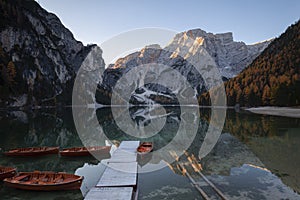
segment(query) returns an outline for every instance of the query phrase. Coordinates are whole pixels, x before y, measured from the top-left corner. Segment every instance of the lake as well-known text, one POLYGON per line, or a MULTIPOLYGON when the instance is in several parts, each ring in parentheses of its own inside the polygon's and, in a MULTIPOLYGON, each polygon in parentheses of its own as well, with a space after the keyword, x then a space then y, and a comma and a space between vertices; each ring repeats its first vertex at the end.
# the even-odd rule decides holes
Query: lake
MULTIPOLYGON (((139 158, 139 169, 141 170, 162 165, 163 164, 168 166, 151 172, 139 174, 138 179, 139 199, 202 199, 200 193, 191 183, 180 166, 182 163, 188 172, 213 199, 218 199, 210 187, 206 186, 196 170, 198 169, 224 193, 230 199, 299 199, 300 185, 300 119, 294 118, 269 116, 254 114, 244 111, 237 112, 231 108, 227 110, 223 131, 212 151, 206 156, 200 159, 199 152, 204 140, 211 118, 210 109, 199 109, 200 116, 193 115, 193 108, 185 113, 178 107, 166 107, 165 125, 158 133, 148 138, 139 139, 154 142, 154 151, 158 151, 172 141, 180 127, 185 115, 197 118, 197 124, 186 124, 186 127, 198 126, 196 134, 184 152, 171 163, 167 163, 164 157, 147 156, 139 158)), ((44 192, 37 192, 17 190, 7 187, 0 183, 0 199, 72 199, 83 199, 83 194, 96 184, 104 169, 100 161, 93 157, 75 158, 64 158, 56 155, 28 158, 13 158, 4 156, 1 152, 14 148, 36 146, 57 146, 61 148, 77 146, 82 146, 81 137, 77 133, 73 119, 71 108, 54 108, 34 110, 30 112, 0 110, 0 134, 2 138, 0 142, 0 165, 17 167, 19 171, 61 171, 83 175, 85 178, 80 191, 44 192)), ((115 144, 125 140, 136 140, 140 138, 125 133, 117 124, 110 108, 102 108, 93 111, 106 137, 115 144)), ((145 115, 147 108, 143 107, 130 108, 130 116, 136 125, 150 126, 154 116, 145 115)), ((166 154, 175 157, 171 149, 166 154)), ((110 155, 102 157, 103 161, 110 155)), ((186 139, 183 134, 182 141, 186 139)), ((88 130, 85 136, 89 136, 88 130)))

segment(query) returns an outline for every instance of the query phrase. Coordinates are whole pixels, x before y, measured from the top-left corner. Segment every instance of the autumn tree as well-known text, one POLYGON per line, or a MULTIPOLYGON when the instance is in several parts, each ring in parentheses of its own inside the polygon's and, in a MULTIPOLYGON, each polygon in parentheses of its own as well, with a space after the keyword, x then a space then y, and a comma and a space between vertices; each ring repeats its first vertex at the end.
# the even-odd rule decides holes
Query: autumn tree
POLYGON ((271 91, 269 86, 267 85, 266 84, 263 90, 262 100, 263 104, 264 105, 269 105, 270 103, 271 91))
MULTIPOLYGON (((298 22, 288 28, 280 37, 273 40, 265 50, 245 69, 237 76, 225 83, 225 89, 229 105, 238 104, 242 106, 259 106, 263 105, 280 106, 300 106, 300 76, 299 78, 300 70, 300 20, 298 22)), ((201 96, 200 101, 205 102, 201 96)), ((205 95, 203 97, 205 100, 205 95)))
POLYGON ((16 76, 16 71, 14 63, 11 61, 10 61, 7 66, 7 67, 6 71, 7 70, 6 74, 7 72, 7 77, 8 85, 11 86, 15 83, 14 79, 16 76))

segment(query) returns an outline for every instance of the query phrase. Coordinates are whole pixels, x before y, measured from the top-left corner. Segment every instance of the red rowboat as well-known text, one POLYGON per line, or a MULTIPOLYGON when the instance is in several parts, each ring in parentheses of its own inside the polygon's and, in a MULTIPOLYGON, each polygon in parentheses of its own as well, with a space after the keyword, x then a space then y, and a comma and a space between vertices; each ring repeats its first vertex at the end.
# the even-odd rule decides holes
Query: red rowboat
POLYGON ((142 142, 137 149, 137 152, 140 154, 145 154, 151 152, 153 149, 153 143, 151 142, 142 142))
POLYGON ((4 152, 5 155, 8 156, 37 156, 49 154, 57 154, 59 151, 59 147, 31 147, 27 148, 20 148, 9 150, 8 152, 4 152))
POLYGON ((30 190, 42 191, 65 190, 73 190, 80 189, 83 179, 83 177, 72 174, 49 172, 42 172, 36 171, 32 172, 20 172, 17 176, 10 178, 3 179, 6 186, 15 188, 19 189, 30 190))
POLYGON ((93 147, 80 147, 66 148, 61 151, 60 150, 60 155, 63 156, 88 156, 92 154, 108 154, 110 152, 111 146, 97 146, 93 147))
POLYGON ((0 166, 0 180, 4 180, 3 179, 12 177, 16 175, 17 174, 16 169, 17 168, 10 167, 6 167, 0 166))

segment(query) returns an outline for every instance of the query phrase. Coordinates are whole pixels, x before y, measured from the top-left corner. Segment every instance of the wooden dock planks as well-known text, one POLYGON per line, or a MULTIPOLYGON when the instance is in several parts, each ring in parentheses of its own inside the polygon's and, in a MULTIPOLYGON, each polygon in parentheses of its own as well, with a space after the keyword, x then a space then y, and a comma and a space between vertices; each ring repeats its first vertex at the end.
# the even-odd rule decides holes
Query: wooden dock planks
POLYGON ((113 153, 111 157, 107 162, 107 166, 102 175, 96 186, 89 191, 85 198, 87 200, 101 199, 102 200, 131 200, 133 196, 134 188, 136 188, 137 182, 137 172, 138 168, 137 161, 137 155, 136 150, 140 143, 139 141, 123 141, 120 145, 118 149, 113 153))
POLYGON ((99 181, 96 186, 96 187, 100 187, 125 186, 136 186, 137 180, 137 162, 130 162, 128 163, 109 163, 107 167, 99 181))
POLYGON ((136 152, 136 150, 140 143, 140 141, 125 141, 121 142, 121 143, 118 148, 121 149, 127 150, 126 149, 130 151, 130 150, 132 151, 133 149, 133 152, 136 152))
POLYGON ((116 149, 118 150, 114 151, 113 155, 111 157, 108 162, 111 163, 129 162, 136 162, 137 160, 137 153, 128 151, 123 149, 116 149))
POLYGON ((98 199, 105 200, 129 200, 132 198, 133 188, 131 187, 103 187, 99 188, 92 188, 87 195, 86 194, 85 200, 100 200, 98 199))
POLYGON ((114 151, 111 157, 108 162, 110 163, 129 162, 136 162, 137 160, 137 154, 136 150, 138 147, 140 143, 139 141, 122 141, 120 145, 116 151, 114 151))

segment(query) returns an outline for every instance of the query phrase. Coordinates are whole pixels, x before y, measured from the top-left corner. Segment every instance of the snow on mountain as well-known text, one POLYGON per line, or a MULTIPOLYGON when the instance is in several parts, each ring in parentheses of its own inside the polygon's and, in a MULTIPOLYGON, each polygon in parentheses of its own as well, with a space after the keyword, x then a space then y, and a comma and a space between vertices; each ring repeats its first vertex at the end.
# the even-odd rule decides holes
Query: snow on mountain
MULTIPOLYGON (((101 86, 102 90, 107 90, 111 92, 119 79, 128 72, 135 67, 143 65, 153 65, 158 64, 165 65, 177 70, 180 74, 171 73, 167 70, 161 70, 159 74, 164 76, 165 83, 169 83, 171 81, 175 82, 180 79, 180 76, 185 76, 195 91, 195 96, 201 93, 207 89, 204 83, 203 75, 198 72, 193 65, 200 65, 206 62, 214 62, 219 70, 222 76, 228 79, 233 77, 236 75, 256 58, 268 45, 272 41, 266 41, 251 45, 247 45, 243 42, 234 42, 232 33, 214 34, 206 32, 200 29, 195 29, 177 34, 166 47, 162 48, 157 44, 146 46, 142 50, 119 59, 113 64, 109 65, 108 69, 104 73, 104 80, 101 86), (207 53, 209 56, 198 57, 198 56, 207 53)), ((163 94, 164 87, 157 85, 148 86, 143 88, 145 94, 144 99, 139 102, 149 102, 149 91, 145 90, 146 89, 156 91, 168 99, 169 97, 163 94)), ((186 88, 184 84, 179 83, 175 92, 174 90, 175 95, 182 95, 186 88)), ((138 82, 131 83, 130 87, 140 88, 140 83, 138 82)), ((132 95, 140 99, 144 94, 132 95)), ((131 77, 127 78, 131 80, 135 80, 136 73, 131 77)), ((129 82, 126 86, 124 83, 124 91, 129 88, 129 82)), ((214 81, 214 77, 212 77, 212 82, 214 81)), ((153 81, 157 80, 157 76, 153 81)), ((174 99, 169 102, 174 102, 174 99)))

